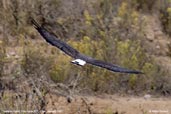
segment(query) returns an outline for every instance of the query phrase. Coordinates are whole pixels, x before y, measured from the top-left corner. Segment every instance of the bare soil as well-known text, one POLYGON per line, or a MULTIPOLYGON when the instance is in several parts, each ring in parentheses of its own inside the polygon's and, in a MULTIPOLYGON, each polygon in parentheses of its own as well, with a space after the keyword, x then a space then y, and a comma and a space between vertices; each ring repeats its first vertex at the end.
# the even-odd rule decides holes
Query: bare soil
POLYGON ((92 96, 75 96, 71 103, 68 103, 65 97, 56 97, 53 95, 49 95, 47 96, 46 96, 48 100, 47 101, 48 104, 47 105, 46 110, 53 110, 57 112, 55 113, 68 114, 171 114, 171 98, 167 98, 161 97, 158 98, 150 97, 147 95, 147 99, 146 97, 131 97, 125 96, 127 97, 121 97, 116 95, 112 95, 92 96))

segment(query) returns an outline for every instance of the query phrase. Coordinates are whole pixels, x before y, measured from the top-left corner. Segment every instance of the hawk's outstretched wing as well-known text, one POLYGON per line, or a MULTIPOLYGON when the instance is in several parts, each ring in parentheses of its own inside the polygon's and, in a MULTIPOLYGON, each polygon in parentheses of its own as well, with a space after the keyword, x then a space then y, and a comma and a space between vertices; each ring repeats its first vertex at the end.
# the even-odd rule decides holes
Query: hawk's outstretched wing
POLYGON ((110 63, 105 62, 100 60, 91 59, 85 62, 87 62, 87 63, 97 66, 108 69, 109 70, 116 72, 126 73, 141 74, 142 74, 142 72, 134 70, 132 70, 124 68, 121 67, 110 63))
POLYGON ((39 25, 35 20, 31 19, 31 21, 35 26, 35 27, 37 30, 46 41, 52 45, 60 49, 64 52, 70 56, 74 58, 76 58, 76 57, 79 52, 64 42, 62 41, 58 38, 52 33, 51 33, 44 28, 39 25))

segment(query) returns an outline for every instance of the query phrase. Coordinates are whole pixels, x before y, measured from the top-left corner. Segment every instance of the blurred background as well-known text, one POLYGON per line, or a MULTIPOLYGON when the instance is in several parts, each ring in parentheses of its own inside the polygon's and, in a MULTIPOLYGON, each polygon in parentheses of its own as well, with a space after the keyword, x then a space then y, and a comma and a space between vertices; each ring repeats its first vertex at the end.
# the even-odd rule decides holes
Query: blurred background
POLYGON ((171 37, 171 0, 1 0, 0 4, 0 86, 1 98, 0 109, 14 109, 18 108, 27 109, 45 109, 47 96, 52 93, 57 96, 62 95, 69 99, 74 95, 82 94, 86 95, 105 94, 133 95, 138 96, 146 94, 153 94, 161 96, 170 96, 171 92, 171 37), (32 17, 45 27, 47 29, 55 34, 62 40, 66 42, 82 53, 92 57, 132 69, 142 70, 146 74, 140 75, 114 73, 107 70, 89 65, 82 67, 76 66, 70 63, 72 59, 58 49, 48 44, 39 34, 34 28, 30 22, 29 17, 32 17))

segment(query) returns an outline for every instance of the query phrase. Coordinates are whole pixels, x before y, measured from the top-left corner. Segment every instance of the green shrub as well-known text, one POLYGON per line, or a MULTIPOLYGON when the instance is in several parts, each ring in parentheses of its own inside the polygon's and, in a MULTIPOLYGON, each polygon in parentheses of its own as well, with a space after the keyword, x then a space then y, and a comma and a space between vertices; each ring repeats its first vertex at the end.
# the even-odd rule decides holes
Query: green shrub
POLYGON ((4 69, 5 59, 6 55, 5 50, 5 48, 2 41, 0 39, 0 77, 3 76, 4 69))
MULTIPOLYGON (((165 32, 169 35, 171 35, 171 7, 170 7, 167 5, 166 5, 160 9, 160 15, 159 15, 162 25, 164 33, 165 32)), ((170 2, 168 4, 171 2, 167 1, 170 2)))
POLYGON ((50 71, 49 70, 49 74, 52 80, 56 82, 63 82, 71 75, 70 73, 72 70, 70 63, 71 59, 68 59, 70 58, 66 56, 68 55, 60 54, 56 57, 56 60, 53 64, 50 71))
POLYGON ((153 10, 153 6, 154 7, 156 2, 158 2, 158 0, 133 0, 132 2, 133 6, 137 8, 138 10, 142 10, 146 12, 153 10))
POLYGON ((47 45, 33 44, 31 42, 27 44, 24 48, 24 54, 23 59, 21 65, 23 71, 25 75, 31 76, 35 77, 33 76, 39 77, 43 75, 47 75, 49 70, 50 70, 52 64, 54 59, 53 60, 53 55, 50 55, 49 57, 48 53, 50 53, 49 48, 48 50, 47 45))

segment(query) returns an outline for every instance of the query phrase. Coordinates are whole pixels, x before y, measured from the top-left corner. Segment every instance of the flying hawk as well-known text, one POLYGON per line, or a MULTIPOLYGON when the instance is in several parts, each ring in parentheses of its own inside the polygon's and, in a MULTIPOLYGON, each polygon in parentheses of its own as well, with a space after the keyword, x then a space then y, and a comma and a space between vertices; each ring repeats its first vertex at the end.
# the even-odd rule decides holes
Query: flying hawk
POLYGON ((142 74, 142 72, 134 70, 130 70, 125 68, 123 68, 119 66, 109 63, 99 60, 97 60, 91 57, 87 56, 83 54, 82 54, 75 49, 71 47, 71 46, 66 43, 62 41, 53 34, 49 32, 43 27, 37 23, 34 19, 31 19, 31 21, 35 28, 46 41, 52 45, 58 48, 64 52, 68 55, 75 59, 76 60, 71 61, 71 63, 78 65, 83 66, 87 63, 100 67, 105 68, 111 71, 116 72, 127 73, 138 74, 142 74))

